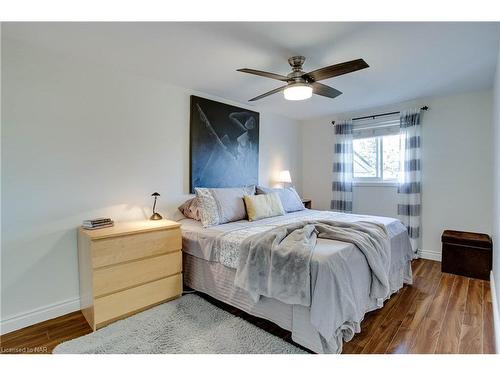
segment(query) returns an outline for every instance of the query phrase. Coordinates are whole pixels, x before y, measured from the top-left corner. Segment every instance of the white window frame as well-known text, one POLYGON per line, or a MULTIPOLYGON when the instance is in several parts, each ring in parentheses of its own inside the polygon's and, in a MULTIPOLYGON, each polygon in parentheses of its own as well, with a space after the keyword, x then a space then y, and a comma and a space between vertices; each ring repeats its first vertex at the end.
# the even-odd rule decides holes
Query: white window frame
MULTIPOLYGON (((399 116, 388 116, 383 118, 369 119, 357 122, 355 121, 353 125, 354 131, 353 139, 376 138, 377 162, 377 177, 354 177, 354 170, 353 173, 353 184, 356 186, 397 186, 399 180, 395 179, 383 179, 383 136, 399 134, 399 116)), ((353 158, 354 156, 354 149, 353 151, 353 158)))

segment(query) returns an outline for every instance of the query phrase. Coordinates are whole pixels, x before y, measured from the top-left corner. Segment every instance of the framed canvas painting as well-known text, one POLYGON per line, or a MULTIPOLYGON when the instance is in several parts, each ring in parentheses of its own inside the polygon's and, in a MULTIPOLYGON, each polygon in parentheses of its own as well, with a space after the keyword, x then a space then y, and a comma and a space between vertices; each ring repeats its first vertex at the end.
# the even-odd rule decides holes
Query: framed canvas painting
POLYGON ((235 187, 258 184, 259 142, 259 113, 196 96, 191 96, 190 111, 190 192, 193 193, 195 187, 206 187, 210 188, 225 187, 235 187))

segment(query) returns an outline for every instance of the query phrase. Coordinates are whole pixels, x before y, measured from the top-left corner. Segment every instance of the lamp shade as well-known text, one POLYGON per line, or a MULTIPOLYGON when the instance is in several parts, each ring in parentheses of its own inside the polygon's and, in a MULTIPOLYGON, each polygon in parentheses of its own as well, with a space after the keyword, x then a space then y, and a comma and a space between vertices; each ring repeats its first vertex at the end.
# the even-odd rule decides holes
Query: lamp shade
POLYGON ((312 96, 313 90, 313 89, 310 85, 304 84, 293 84, 284 89, 284 96, 286 100, 293 100, 295 101, 308 99, 312 96))
POLYGON ((279 173, 278 182, 289 183, 291 183, 292 182, 291 177, 289 170, 284 170, 279 173))

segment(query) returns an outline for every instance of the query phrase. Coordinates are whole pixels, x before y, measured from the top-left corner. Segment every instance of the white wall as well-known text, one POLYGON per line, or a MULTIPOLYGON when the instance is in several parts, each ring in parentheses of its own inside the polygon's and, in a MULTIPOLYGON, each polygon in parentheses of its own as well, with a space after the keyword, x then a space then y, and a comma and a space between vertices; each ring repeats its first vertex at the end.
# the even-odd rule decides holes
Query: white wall
POLYGON ((496 296, 495 322, 496 340, 496 352, 500 354, 500 318, 499 314, 500 308, 500 53, 499 51, 494 88, 494 98, 493 111, 494 133, 493 137, 494 147, 494 205, 493 247, 494 253, 493 256, 493 271, 496 296))
MULTIPOLYGON (((50 311, 60 313, 68 309, 78 309, 78 283, 76 229, 83 219, 108 215, 118 221, 145 218, 150 215, 151 192, 160 191, 159 211, 164 214, 173 212, 187 196, 189 175, 189 91, 163 83, 128 75, 119 71, 93 65, 3 38, 2 45, 2 220, 1 318, 5 328, 23 324, 35 316, 50 317, 50 311)), ((273 176, 279 169, 289 169, 300 191, 302 166, 299 123, 273 114, 260 113, 260 184, 271 184, 273 176)))
MULTIPOLYGON (((422 224, 423 250, 440 253, 441 249, 440 237, 443 229, 452 229, 483 232, 491 234, 493 213, 492 204, 493 189, 492 184, 492 91, 489 90, 439 98, 426 98, 381 108, 377 108, 308 121, 302 122, 303 154, 303 195, 312 199, 314 208, 329 209, 331 195, 333 139, 332 120, 359 116, 428 105, 431 109, 424 113, 423 122, 422 160, 423 200, 422 224)), ((374 214, 396 216, 396 201, 397 195, 395 187, 355 187, 354 192, 354 203, 353 210, 357 213, 374 214)))

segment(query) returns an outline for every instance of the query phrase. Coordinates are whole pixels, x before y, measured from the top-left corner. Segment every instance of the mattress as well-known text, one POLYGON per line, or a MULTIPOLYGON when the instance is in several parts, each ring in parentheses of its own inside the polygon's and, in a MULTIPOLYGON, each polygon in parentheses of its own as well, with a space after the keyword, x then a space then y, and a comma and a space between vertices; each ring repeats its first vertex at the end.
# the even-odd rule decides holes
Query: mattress
POLYGON ((370 298, 370 270, 363 254, 353 245, 348 243, 324 239, 318 239, 311 261, 311 289, 313 293, 313 302, 310 307, 286 304, 270 298, 261 297, 255 304, 246 291, 236 288, 233 283, 238 261, 239 246, 246 237, 289 223, 304 220, 319 220, 324 219, 350 222, 361 221, 370 221, 384 224, 390 239, 391 249, 391 264, 389 277, 391 292, 396 292, 406 283, 411 283, 411 264, 412 253, 405 227, 398 220, 390 218, 336 213, 327 211, 306 210, 253 222, 244 220, 204 229, 199 222, 189 219, 180 220, 183 237, 183 250, 185 254, 185 281, 187 285, 252 314, 269 320, 292 332, 292 340, 316 352, 340 352, 343 340, 347 340, 355 333, 360 331, 360 323, 365 313, 382 306, 383 301, 370 298), (329 265, 332 261, 345 263, 346 274, 350 275, 350 290, 340 292, 335 288, 337 275, 333 274, 329 265), (350 313, 348 324, 339 324, 328 311, 332 311, 332 304, 355 306, 350 313), (330 337, 327 342, 322 337, 330 337), (341 333, 340 325, 345 330, 341 333))

